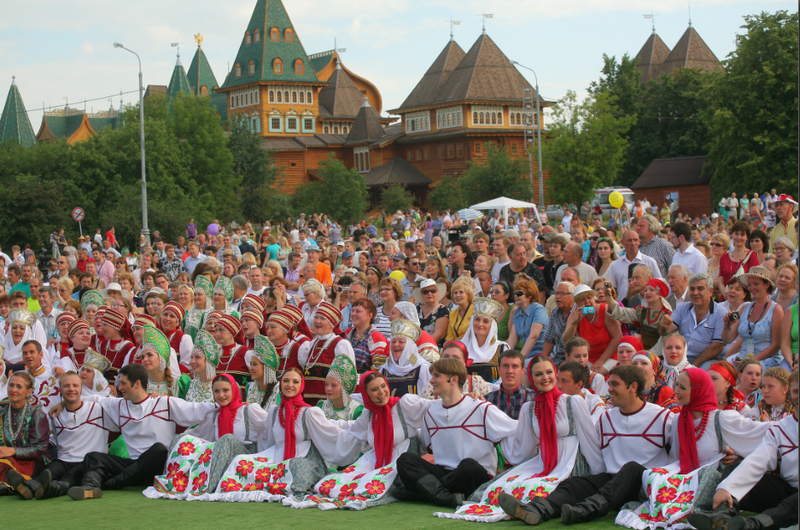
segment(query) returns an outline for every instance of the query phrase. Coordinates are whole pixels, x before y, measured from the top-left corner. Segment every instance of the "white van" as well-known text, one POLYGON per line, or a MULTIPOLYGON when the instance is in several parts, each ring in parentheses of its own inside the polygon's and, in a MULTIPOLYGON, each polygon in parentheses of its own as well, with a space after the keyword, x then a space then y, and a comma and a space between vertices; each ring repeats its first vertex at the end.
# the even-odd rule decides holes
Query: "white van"
POLYGON ((604 214, 612 215, 616 213, 617 209, 612 207, 609 202, 609 195, 615 191, 622 194, 624 202, 627 206, 630 213, 632 213, 635 205, 634 192, 629 188, 617 186, 608 187, 594 190, 595 194, 595 198, 592 204, 599 204, 604 214))

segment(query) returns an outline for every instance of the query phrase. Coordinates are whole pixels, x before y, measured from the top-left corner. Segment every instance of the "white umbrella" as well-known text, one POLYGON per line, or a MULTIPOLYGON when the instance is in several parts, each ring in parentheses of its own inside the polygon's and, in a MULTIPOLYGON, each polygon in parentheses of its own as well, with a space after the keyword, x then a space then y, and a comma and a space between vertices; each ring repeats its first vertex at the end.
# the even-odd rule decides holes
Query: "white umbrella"
POLYGON ((469 221, 482 218, 485 215, 481 212, 471 208, 465 208, 457 212, 459 216, 462 220, 469 221))

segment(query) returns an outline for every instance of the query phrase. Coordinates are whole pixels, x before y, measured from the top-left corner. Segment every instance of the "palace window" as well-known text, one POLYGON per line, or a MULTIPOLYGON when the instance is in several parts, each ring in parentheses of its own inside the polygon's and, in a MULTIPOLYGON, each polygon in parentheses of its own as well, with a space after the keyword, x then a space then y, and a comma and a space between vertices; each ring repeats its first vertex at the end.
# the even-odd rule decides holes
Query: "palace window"
POLYGON ((269 103, 274 103, 275 101, 275 97, 274 90, 270 90, 269 93, 268 97, 269 103))
POLYGON ((296 104, 298 100, 297 97, 297 93, 296 91, 292 91, 292 103, 294 103, 296 104))
POLYGON ((323 128, 323 133, 325 134, 329 134, 329 128, 326 124, 323 128))
POLYGON ((303 75, 304 73, 304 65, 302 60, 299 59, 295 61, 295 74, 298 75, 303 75))
POLYGON ((480 142, 475 142, 474 146, 475 154, 481 154, 482 146, 480 142))
POLYGON ((445 157, 445 146, 443 145, 439 145, 438 148, 438 154, 440 159, 444 159, 445 157))
POLYGON ((450 159, 454 158, 454 144, 448 144, 447 147, 447 158, 450 159))
POLYGON ((208 95, 208 90, 207 86, 203 85, 200 89, 200 94, 201 96, 205 96, 208 95))
POLYGON ((254 31, 254 41, 255 43, 259 43, 261 39, 260 33, 260 29, 256 28, 254 31))
POLYGON ((289 43, 293 42, 294 39, 293 34, 293 30, 290 28, 286 28, 285 33, 285 42, 289 43))
POLYGON ((245 45, 250 45, 251 43, 251 36, 249 31, 248 30, 245 34, 245 45))
POLYGON ((361 173, 370 171, 369 147, 363 147, 358 147, 354 148, 354 159, 357 171, 361 173))
POLYGON ((287 118, 286 119, 286 132, 295 132, 293 133, 299 132, 298 125, 298 118, 294 117, 289 117, 287 118))
POLYGON ((275 42, 279 42, 279 32, 278 28, 274 27, 270 29, 270 35, 271 41, 275 42))
POLYGON ((458 127, 463 125, 462 108, 459 106, 454 106, 440 109, 437 109, 437 127, 441 129, 442 128, 458 127))
POLYGON ((304 104, 304 94, 305 94, 302 90, 299 94, 299 98, 300 104, 304 104))
POLYGON ((348 134, 349 130, 348 126, 343 126, 342 129, 342 133, 344 134, 348 134))
POLYGON ((282 93, 281 91, 277 91, 277 103, 282 103, 282 93))
POLYGON ((261 123, 260 118, 254 117, 256 118, 251 118, 250 123, 251 132, 256 134, 261 132, 261 123))
POLYGON ((315 130, 315 122, 314 118, 302 118, 302 133, 313 133, 315 130))
POLYGON ((494 106, 474 105, 472 108, 472 125, 498 125, 503 126, 503 110, 502 106, 494 106))
POLYGON ((514 155, 518 154, 518 147, 516 142, 512 142, 511 145, 511 154, 514 155))
POLYGON ((285 91, 284 92, 284 100, 287 105, 290 101, 289 91, 287 90, 285 91))
POLYGON ((404 119, 406 126, 406 133, 415 132, 422 132, 430 130, 430 115, 428 111, 420 111, 422 112, 417 112, 406 114, 404 119))
POLYGON ((311 105, 312 103, 312 93, 311 91, 307 91, 306 99, 307 103, 307 104, 311 105))
POLYGON ((464 156, 464 152, 463 143, 460 143, 456 144, 456 157, 459 158, 463 158, 464 156))
POLYGON ((271 117, 269 121, 269 132, 282 132, 282 119, 279 117, 271 117))
POLYGON ((418 161, 422 160, 422 153, 421 149, 416 149, 416 158, 418 161))
POLYGON ((427 160, 431 159, 431 148, 426 146, 424 149, 424 155, 425 160, 427 160))
POLYGON ((339 134, 339 130, 338 126, 334 126, 333 129, 333 134, 339 134))
POLYGON ((236 63, 235 68, 235 77, 237 78, 241 77, 241 67, 239 63, 236 63))
POLYGON ((250 59, 248 68, 249 74, 250 75, 254 75, 255 73, 255 65, 253 60, 251 60, 250 59))
MULTIPOLYGON (((274 69, 274 73, 277 74, 281 74, 283 73, 282 60, 278 58, 276 58, 273 63, 274 69)), ((288 96, 286 99, 288 103, 288 96)))

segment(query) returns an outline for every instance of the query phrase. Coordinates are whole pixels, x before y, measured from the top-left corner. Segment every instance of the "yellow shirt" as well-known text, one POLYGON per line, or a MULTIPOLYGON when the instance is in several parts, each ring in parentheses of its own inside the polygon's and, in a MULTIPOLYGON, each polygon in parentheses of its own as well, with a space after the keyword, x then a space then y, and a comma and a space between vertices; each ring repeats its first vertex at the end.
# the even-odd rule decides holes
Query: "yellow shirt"
POLYGON ((773 247, 776 240, 782 237, 788 237, 794 244, 797 249, 798 243, 796 228, 797 218, 792 217, 785 228, 783 223, 779 221, 772 231, 770 237, 770 252, 774 252, 773 247))
POLYGON ((463 319, 459 314, 460 310, 461 309, 457 308, 450 312, 449 318, 449 322, 446 337, 446 341, 455 340, 461 340, 465 335, 472 317, 474 305, 470 304, 463 319))

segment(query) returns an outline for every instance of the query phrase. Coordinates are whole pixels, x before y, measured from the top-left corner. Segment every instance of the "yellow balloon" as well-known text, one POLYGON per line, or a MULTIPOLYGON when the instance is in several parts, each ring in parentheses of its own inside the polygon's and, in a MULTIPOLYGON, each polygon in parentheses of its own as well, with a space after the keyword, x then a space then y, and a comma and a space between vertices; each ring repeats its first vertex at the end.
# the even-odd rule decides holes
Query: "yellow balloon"
POLYGON ((396 270, 389 274, 389 278, 393 278, 399 281, 404 279, 405 278, 405 274, 401 271, 400 270, 396 270))
POLYGON ((623 205, 624 201, 622 194, 616 191, 609 194, 609 204, 613 207, 618 209, 623 205))

